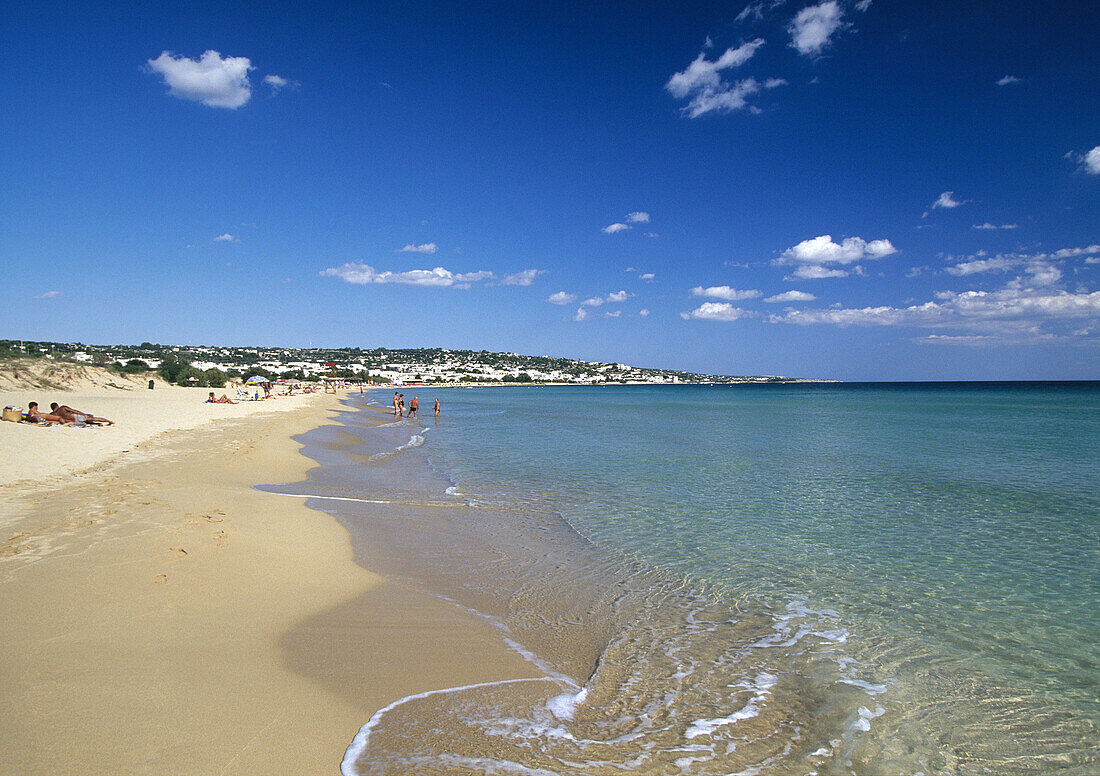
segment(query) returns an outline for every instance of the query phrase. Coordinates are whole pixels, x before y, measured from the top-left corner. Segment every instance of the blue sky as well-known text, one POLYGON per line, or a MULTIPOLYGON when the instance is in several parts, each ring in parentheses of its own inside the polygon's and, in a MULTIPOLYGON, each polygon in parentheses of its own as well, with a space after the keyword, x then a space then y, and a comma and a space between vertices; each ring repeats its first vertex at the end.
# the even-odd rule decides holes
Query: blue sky
POLYGON ((222 5, 7 5, 1 18, 0 254, 11 278, 0 293, 0 337, 74 341, 473 348, 715 372, 855 379, 1100 379, 1100 3, 780 2, 747 3, 377 3, 222 5))

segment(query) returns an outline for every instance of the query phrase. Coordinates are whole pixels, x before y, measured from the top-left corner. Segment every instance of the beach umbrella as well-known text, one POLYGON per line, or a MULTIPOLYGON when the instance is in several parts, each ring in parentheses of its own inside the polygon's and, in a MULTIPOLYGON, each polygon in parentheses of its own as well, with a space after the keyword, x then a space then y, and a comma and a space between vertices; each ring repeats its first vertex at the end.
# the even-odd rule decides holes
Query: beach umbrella
POLYGON ((187 378, 187 382, 197 382, 199 378, 192 376, 187 378))
POLYGON ((269 382, 268 379, 260 375, 255 375, 244 381, 248 384, 264 383, 269 382))

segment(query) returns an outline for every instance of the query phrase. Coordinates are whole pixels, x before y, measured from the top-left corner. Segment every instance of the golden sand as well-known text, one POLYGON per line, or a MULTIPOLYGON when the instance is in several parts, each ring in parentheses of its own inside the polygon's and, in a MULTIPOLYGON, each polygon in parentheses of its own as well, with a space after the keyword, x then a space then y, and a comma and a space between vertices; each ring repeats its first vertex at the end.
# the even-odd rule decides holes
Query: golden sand
POLYGON ((115 419, 118 426, 99 429, 45 429, 0 422, 3 482, 0 489, 0 773, 223 774, 336 773, 345 748, 374 711, 410 693, 527 673, 530 667, 503 646, 487 624, 421 591, 389 582, 354 564, 348 534, 333 518, 305 507, 304 501, 256 491, 250 485, 300 480, 313 464, 290 437, 323 424, 340 405, 332 394, 239 405, 204 405, 198 389, 158 389, 152 392, 87 390, 80 394, 40 394, 39 402, 56 400, 115 419))

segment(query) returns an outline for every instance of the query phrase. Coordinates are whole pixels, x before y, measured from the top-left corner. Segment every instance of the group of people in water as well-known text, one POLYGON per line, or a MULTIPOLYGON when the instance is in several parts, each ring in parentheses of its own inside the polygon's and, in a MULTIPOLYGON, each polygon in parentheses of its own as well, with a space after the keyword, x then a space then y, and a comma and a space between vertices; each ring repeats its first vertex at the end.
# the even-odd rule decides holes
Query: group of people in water
POLYGON ((50 405, 51 410, 48 414, 40 412, 38 402, 31 401, 28 405, 25 422, 49 425, 73 425, 77 426, 100 425, 114 425, 114 422, 103 417, 96 416, 91 413, 75 409, 67 405, 61 405, 55 402, 50 405))
MULTIPOLYGON (((407 414, 405 408, 404 395, 395 391, 393 399, 394 417, 401 417, 418 418, 419 403, 418 398, 415 395, 409 403, 407 414)), ((437 397, 434 401, 434 416, 439 418, 440 412, 440 403, 437 397)))

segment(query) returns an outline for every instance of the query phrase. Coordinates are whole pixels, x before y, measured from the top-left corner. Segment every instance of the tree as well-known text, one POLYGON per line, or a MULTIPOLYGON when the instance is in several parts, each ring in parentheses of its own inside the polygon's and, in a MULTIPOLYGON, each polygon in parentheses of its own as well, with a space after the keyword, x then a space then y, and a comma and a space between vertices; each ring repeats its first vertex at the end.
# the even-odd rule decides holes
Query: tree
POLYGON ((203 381, 206 386, 213 388, 224 388, 227 378, 226 373, 216 368, 209 368, 203 374, 203 381))
POLYGON ((178 357, 172 353, 166 353, 163 358, 157 370, 158 374, 167 382, 172 383, 177 383, 182 373, 190 367, 189 363, 184 359, 178 357))

